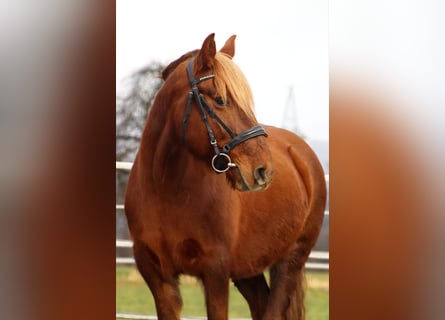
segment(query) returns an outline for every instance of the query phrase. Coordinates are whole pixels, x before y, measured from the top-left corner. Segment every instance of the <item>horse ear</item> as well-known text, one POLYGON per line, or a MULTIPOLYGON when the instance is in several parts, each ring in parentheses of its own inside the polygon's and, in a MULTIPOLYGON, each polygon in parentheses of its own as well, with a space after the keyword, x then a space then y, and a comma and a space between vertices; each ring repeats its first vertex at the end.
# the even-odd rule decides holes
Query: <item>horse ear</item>
POLYGON ((235 43, 236 35, 232 35, 226 42, 222 49, 219 51, 226 54, 232 59, 235 53, 235 43))
POLYGON ((216 45, 214 39, 215 33, 211 33, 204 41, 201 50, 200 50, 196 60, 197 64, 199 70, 205 70, 210 69, 213 67, 216 51, 216 45))

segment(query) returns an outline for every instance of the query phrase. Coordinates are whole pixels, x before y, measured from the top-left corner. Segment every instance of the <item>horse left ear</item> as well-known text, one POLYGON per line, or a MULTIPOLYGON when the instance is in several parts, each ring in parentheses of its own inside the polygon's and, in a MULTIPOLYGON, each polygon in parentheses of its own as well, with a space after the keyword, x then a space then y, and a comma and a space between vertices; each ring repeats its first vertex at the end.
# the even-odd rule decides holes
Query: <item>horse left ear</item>
POLYGON ((219 51, 226 54, 232 59, 235 53, 235 43, 236 35, 232 35, 226 42, 222 49, 219 51))
POLYGON ((216 53, 216 45, 214 39, 215 33, 211 33, 204 41, 201 50, 200 50, 196 59, 197 65, 199 70, 207 70, 212 68, 214 64, 214 61, 216 53))

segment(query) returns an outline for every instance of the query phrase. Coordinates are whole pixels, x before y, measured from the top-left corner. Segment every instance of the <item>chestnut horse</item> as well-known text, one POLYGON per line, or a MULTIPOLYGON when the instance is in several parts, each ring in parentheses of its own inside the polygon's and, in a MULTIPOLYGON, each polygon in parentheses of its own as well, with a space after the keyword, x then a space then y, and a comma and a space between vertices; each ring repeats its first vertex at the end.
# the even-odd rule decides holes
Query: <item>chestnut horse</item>
POLYGON ((137 156, 130 174, 126 193, 125 208, 129 227, 134 244, 134 256, 139 270, 153 294, 159 319, 168 320, 179 319, 182 301, 178 286, 178 275, 187 274, 199 278, 203 282, 208 319, 217 320, 228 318, 229 280, 233 281, 248 303, 253 319, 304 319, 302 282, 305 262, 319 234, 324 214, 326 188, 323 170, 315 154, 303 140, 293 133, 278 128, 258 125, 253 110, 253 100, 249 85, 241 71, 232 60, 235 50, 235 36, 230 37, 221 50, 217 53, 213 33, 204 40, 202 49, 189 52, 170 64, 162 73, 164 83, 158 92, 148 117, 137 156), (266 281, 263 272, 270 268, 270 287, 266 281))

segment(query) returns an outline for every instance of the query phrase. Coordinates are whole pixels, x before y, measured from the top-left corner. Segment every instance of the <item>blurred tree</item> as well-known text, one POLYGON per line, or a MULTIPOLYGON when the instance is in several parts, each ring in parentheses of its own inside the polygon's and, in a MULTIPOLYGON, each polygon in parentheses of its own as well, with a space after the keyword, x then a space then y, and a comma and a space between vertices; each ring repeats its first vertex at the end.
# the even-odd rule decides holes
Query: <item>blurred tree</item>
MULTIPOLYGON (((116 160, 133 162, 139 145, 141 136, 149 110, 152 105, 155 96, 163 82, 161 73, 165 66, 161 62, 153 61, 145 67, 140 69, 124 79, 122 88, 117 92, 116 99, 116 160)), ((116 204, 124 204, 124 195, 128 177, 128 172, 122 171, 116 171, 116 204)), ((116 237, 120 239, 129 239, 128 229, 125 216, 123 210, 117 208, 116 223, 116 237)), ((118 248, 116 252, 117 256, 131 256, 127 248, 118 248)))
POLYGON ((134 160, 148 113, 156 93, 162 84, 162 80, 161 73, 165 66, 161 63, 157 61, 153 61, 143 68, 131 74, 128 78, 124 79, 123 87, 116 97, 116 157, 117 161, 132 161, 134 160))

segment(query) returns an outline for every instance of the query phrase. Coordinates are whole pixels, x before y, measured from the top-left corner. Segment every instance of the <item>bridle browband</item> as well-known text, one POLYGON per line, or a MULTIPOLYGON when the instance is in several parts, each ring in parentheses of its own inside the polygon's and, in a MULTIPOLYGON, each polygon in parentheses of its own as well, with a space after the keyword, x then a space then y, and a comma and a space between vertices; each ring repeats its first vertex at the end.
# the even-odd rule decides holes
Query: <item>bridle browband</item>
POLYGON ((230 156, 228 154, 231 150, 240 144, 252 138, 263 136, 267 137, 267 134, 262 126, 258 125, 251 128, 239 134, 235 134, 214 111, 207 102, 202 94, 201 94, 197 85, 201 82, 216 77, 213 74, 204 76, 195 80, 193 73, 193 58, 189 60, 187 67, 187 71, 191 89, 189 93, 183 120, 183 129, 182 142, 185 143, 185 136, 193 97, 195 99, 198 110, 206 127, 211 146, 213 147, 215 154, 212 159, 212 167, 216 173, 221 173, 226 172, 231 168, 236 167, 236 163, 232 163, 230 156), (230 135, 231 140, 220 149, 218 145, 212 129, 209 123, 206 113, 207 113, 220 124, 223 129, 230 135))

